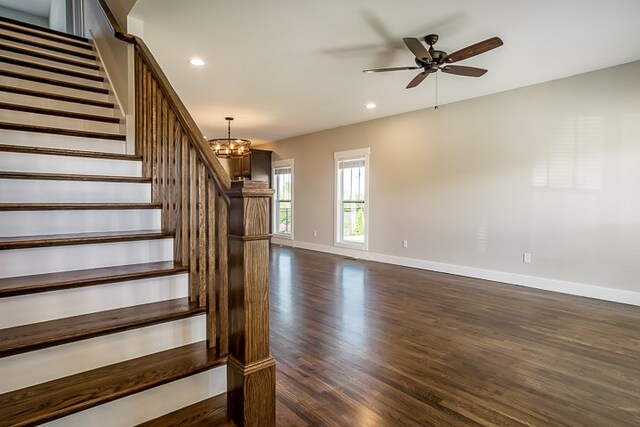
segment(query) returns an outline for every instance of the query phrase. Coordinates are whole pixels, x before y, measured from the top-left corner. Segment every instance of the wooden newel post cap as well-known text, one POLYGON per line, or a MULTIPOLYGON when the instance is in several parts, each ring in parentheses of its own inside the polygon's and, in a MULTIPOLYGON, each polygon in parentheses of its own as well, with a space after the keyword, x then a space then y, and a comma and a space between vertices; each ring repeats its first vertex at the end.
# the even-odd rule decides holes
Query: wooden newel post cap
POLYGON ((246 197, 264 197, 271 198, 275 191, 269 187, 267 181, 258 181, 244 180, 242 181, 232 181, 230 189, 226 191, 227 196, 231 198, 246 197))

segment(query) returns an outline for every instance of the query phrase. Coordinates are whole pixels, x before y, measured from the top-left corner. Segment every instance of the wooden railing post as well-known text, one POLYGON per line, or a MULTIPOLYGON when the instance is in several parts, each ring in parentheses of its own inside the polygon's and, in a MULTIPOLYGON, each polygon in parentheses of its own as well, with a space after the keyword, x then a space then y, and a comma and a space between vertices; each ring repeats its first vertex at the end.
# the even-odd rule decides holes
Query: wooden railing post
POLYGON ((207 339, 209 348, 216 347, 217 356, 227 357, 227 412, 237 426, 275 426, 275 362, 269 351, 269 297, 268 280, 269 258, 269 202, 273 192, 266 183, 249 181, 233 182, 208 145, 198 127, 148 48, 140 38, 124 33, 105 0, 98 0, 116 37, 135 46, 136 98, 136 153, 142 155, 144 176, 152 179, 152 201, 162 203, 162 230, 175 232, 174 260, 189 270, 190 299, 207 308, 207 339))
POLYGON ((227 379, 228 412, 233 421, 239 426, 275 426, 275 363, 270 354, 269 335, 269 288, 268 284, 269 260, 269 201, 273 193, 264 182, 241 181, 233 182, 228 194, 230 201, 229 230, 229 306, 230 328, 227 379))

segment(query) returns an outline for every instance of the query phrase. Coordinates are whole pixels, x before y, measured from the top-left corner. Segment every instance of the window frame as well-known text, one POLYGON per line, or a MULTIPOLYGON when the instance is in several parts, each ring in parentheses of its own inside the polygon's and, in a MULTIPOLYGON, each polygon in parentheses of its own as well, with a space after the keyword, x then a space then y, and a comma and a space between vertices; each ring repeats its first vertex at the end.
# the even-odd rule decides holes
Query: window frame
POLYGON ((274 193, 272 208, 272 232, 274 238, 283 239, 293 240, 294 236, 294 163, 294 159, 282 159, 284 160, 272 161, 272 170, 271 170, 274 193), (276 169, 287 168, 287 167, 291 169, 291 186, 290 190, 291 194, 291 198, 290 202, 291 206, 291 234, 279 233, 278 230, 279 221, 278 210, 279 200, 276 179, 276 169))
POLYGON ((371 172, 370 165, 370 147, 365 148, 336 152, 334 152, 334 246, 365 251, 368 251, 369 237, 369 213, 370 209, 369 184, 371 172), (341 207, 343 203, 340 185, 341 184, 339 163, 343 161, 351 160, 364 159, 365 166, 364 205, 364 239, 363 243, 347 242, 342 240, 343 218, 343 213, 341 207))

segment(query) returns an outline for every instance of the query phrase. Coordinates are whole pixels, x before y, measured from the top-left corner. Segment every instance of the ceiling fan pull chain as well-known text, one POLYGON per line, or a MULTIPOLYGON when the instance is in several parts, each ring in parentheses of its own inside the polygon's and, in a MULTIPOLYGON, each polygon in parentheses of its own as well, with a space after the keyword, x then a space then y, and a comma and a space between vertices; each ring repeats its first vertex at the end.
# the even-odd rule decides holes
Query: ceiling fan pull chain
POLYGON ((436 73, 435 89, 435 105, 434 109, 437 110, 438 108, 438 73, 436 73))

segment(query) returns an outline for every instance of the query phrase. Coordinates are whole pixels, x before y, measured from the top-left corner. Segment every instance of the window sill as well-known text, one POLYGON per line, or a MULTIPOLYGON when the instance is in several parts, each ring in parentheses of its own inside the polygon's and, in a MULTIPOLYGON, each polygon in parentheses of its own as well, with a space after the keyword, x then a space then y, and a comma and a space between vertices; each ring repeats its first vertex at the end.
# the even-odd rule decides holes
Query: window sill
POLYGON ((286 240, 293 240, 293 236, 289 234, 283 234, 273 233, 272 236, 274 238, 286 240))

